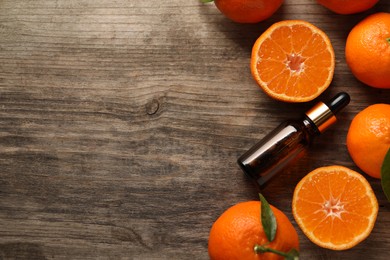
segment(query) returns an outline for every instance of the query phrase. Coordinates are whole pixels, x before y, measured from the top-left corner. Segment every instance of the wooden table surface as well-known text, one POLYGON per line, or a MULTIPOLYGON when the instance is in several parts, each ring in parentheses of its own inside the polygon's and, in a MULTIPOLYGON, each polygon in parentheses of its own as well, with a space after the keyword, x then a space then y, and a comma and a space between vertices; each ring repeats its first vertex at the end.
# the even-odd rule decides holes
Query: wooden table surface
POLYGON ((262 192, 269 202, 284 211, 298 231, 302 259, 387 259, 390 252, 390 206, 381 190, 380 181, 366 176, 375 191, 380 205, 377 222, 369 238, 351 250, 339 252, 323 249, 311 243, 298 228, 291 214, 292 193, 299 179, 317 167, 338 164, 360 171, 353 163, 346 149, 345 140, 349 124, 356 113, 373 103, 390 103, 390 91, 371 88, 357 81, 345 64, 344 47, 349 30, 360 20, 372 13, 390 10, 390 0, 381 0, 372 10, 356 15, 337 15, 316 4, 314 0, 286 0, 276 14, 266 21, 251 25, 235 24, 219 13, 214 4, 203 4, 196 0, 55 0, 0 0, 0 259, 208 259, 207 244, 210 227, 219 215, 230 206, 239 202, 258 199, 257 190, 251 181, 247 179, 236 164, 236 159, 252 145, 285 119, 296 117, 320 100, 326 99, 341 91, 351 94, 351 104, 340 114, 338 123, 321 136, 302 158, 289 167, 262 192), (336 53, 336 68, 332 85, 316 100, 302 104, 290 104, 272 100, 254 82, 249 69, 251 48, 256 38, 273 23, 284 19, 304 19, 319 27, 329 35, 336 53))

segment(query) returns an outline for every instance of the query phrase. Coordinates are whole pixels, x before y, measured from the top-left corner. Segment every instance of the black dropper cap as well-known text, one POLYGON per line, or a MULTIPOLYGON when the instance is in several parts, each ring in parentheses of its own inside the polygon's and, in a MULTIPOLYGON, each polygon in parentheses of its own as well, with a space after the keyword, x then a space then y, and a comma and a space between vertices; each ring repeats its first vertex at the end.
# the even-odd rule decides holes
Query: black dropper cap
POLYGON ((334 97, 332 99, 325 103, 333 113, 334 114, 336 114, 345 107, 349 104, 350 100, 350 95, 345 92, 340 92, 334 97))

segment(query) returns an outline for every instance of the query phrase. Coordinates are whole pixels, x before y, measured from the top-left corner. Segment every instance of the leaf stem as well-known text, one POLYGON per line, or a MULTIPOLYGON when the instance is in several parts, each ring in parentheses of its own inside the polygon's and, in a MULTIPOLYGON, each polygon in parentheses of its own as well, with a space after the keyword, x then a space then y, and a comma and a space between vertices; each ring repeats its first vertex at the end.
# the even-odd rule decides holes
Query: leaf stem
POLYGON ((254 246, 254 250, 257 254, 262 253, 270 252, 286 257, 288 256, 288 253, 283 252, 275 249, 263 246, 261 246, 257 244, 254 246))
POLYGON ((256 254, 259 254, 269 252, 285 257, 287 259, 299 259, 299 253, 294 249, 286 253, 272 248, 256 244, 254 247, 254 250, 256 254))

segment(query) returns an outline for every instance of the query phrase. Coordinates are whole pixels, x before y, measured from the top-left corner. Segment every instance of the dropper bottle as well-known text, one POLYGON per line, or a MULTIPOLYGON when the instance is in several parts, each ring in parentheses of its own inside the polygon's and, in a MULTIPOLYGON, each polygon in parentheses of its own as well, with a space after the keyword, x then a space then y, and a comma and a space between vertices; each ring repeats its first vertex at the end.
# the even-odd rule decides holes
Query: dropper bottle
POLYGON ((346 92, 341 92, 326 103, 320 102, 307 112, 298 120, 289 120, 282 123, 274 130, 242 155, 237 161, 244 172, 262 188, 307 147, 312 143, 313 139, 321 134, 330 126, 336 122, 336 114, 346 106, 350 101, 350 97, 346 92))

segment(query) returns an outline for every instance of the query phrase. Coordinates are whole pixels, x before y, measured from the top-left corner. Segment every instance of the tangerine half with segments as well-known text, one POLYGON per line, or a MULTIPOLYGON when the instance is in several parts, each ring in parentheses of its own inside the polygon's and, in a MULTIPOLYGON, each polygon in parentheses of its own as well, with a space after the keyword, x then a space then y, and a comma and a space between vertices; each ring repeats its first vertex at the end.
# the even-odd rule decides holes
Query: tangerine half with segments
POLYGON ((316 169, 307 175, 299 182, 294 191, 292 206, 293 215, 297 223, 303 232, 312 242, 321 247, 336 250, 345 250, 353 247, 368 237, 374 226, 378 212, 378 203, 374 193, 369 183, 361 174, 343 166, 333 166, 321 167, 316 169))
POLYGON ((250 66, 253 77, 260 87, 271 97, 277 100, 288 102, 306 102, 314 99, 327 89, 333 78, 335 63, 335 57, 332 45, 327 35, 321 30, 312 24, 308 22, 300 20, 286 20, 275 23, 270 27, 258 38, 253 47, 250 66))

